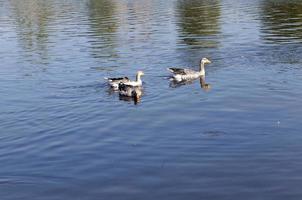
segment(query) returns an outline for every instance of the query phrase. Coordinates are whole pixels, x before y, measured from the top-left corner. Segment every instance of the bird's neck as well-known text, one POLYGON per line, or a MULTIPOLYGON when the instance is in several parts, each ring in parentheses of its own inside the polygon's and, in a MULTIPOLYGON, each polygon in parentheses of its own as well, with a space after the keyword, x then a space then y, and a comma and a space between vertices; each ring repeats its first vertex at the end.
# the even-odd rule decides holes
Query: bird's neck
POLYGON ((136 76, 136 82, 141 82, 141 77, 138 73, 136 76))
POLYGON ((201 62, 200 65, 200 73, 201 75, 205 75, 205 67, 203 62, 201 62))

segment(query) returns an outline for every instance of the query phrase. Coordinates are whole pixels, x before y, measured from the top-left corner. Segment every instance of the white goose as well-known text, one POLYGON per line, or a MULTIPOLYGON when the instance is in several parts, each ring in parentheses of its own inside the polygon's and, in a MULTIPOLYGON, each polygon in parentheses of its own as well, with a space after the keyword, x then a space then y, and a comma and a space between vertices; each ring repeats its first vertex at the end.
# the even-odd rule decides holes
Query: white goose
POLYGON ((192 69, 176 68, 168 68, 169 71, 173 73, 173 79, 177 81, 186 81, 196 79, 202 76, 205 76, 205 64, 208 64, 212 62, 206 58, 202 58, 204 59, 200 60, 200 67, 199 71, 191 70, 192 69))
POLYGON ((104 79, 108 80, 109 85, 115 90, 118 90, 119 88, 119 84, 121 83, 126 84, 130 86, 142 86, 142 83, 141 76, 145 75, 144 74, 142 71, 138 71, 136 75, 136 79, 135 81, 131 81, 128 77, 110 78, 106 78, 104 79))

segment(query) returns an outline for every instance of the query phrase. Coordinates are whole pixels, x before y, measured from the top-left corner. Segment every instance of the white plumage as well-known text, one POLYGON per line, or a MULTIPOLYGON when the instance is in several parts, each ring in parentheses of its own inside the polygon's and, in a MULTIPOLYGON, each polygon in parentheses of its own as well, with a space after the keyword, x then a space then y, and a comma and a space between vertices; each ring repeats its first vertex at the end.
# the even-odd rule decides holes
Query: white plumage
POLYGON ((108 80, 108 84, 115 90, 118 90, 119 88, 119 84, 121 83, 126 84, 132 86, 142 86, 142 82, 141 77, 142 76, 145 74, 141 71, 138 71, 136 75, 136 79, 135 81, 131 81, 128 77, 109 78, 105 78, 105 80, 108 80))

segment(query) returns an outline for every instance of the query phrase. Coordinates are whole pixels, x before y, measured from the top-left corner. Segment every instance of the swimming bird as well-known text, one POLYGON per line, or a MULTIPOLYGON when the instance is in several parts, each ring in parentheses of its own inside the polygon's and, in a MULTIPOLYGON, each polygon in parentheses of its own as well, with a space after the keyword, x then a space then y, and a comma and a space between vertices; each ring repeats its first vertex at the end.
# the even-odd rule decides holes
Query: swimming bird
POLYGON ((121 83, 133 86, 142 86, 142 83, 141 76, 145 75, 144 74, 142 71, 138 71, 136 75, 136 80, 134 81, 132 81, 127 77, 109 78, 106 78, 105 76, 105 80, 108 80, 109 85, 115 90, 118 90, 119 88, 119 83, 121 83))
POLYGON ((123 97, 132 97, 134 99, 135 103, 139 102, 140 99, 142 95, 142 87, 140 86, 135 86, 123 83, 119 83, 118 87, 119 91, 119 95, 123 97))
POLYGON ((204 58, 200 60, 200 66, 199 71, 191 70, 192 69, 178 68, 170 68, 166 69, 173 73, 173 79, 177 81, 186 81, 196 79, 200 77, 201 76, 205 76, 205 64, 208 64, 212 62, 206 58, 204 58))

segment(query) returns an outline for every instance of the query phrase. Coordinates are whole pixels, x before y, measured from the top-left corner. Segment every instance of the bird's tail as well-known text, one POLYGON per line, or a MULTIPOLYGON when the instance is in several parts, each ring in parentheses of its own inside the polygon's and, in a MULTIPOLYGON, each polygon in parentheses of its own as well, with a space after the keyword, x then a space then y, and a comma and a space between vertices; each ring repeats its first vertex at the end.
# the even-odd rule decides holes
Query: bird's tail
POLYGON ((106 80, 110 82, 112 82, 112 79, 107 77, 104 77, 104 80, 106 80))
POLYGON ((171 68, 166 68, 167 70, 173 73, 175 71, 171 68))

